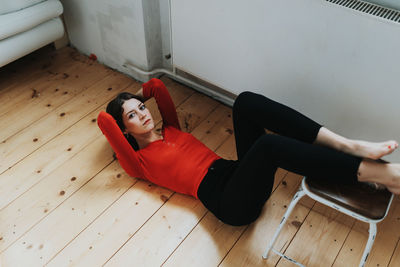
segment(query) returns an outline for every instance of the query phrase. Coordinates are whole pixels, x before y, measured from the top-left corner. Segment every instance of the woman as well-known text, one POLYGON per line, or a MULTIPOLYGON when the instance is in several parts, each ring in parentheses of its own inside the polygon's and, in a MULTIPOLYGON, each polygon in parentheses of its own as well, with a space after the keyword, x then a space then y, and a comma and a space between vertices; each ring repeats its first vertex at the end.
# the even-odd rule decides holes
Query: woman
POLYGON ((98 121, 100 127, 114 149, 121 165, 130 176, 142 178, 180 193, 191 195, 197 198, 218 218, 227 224, 239 226, 251 223, 260 215, 263 206, 271 194, 275 173, 278 167, 303 175, 320 177, 324 179, 334 179, 344 183, 364 182, 379 183, 395 194, 400 194, 400 164, 384 163, 375 160, 392 152, 399 146, 396 141, 376 143, 347 139, 332 132, 296 111, 256 93, 244 92, 237 97, 233 106, 233 121, 238 160, 228 160, 221 158, 190 134, 181 131, 173 102, 164 84, 159 79, 150 79, 136 95, 121 93, 107 105, 107 113, 101 111, 98 121), (163 119, 162 135, 155 131, 153 118, 143 102, 154 96, 163 119), (264 128, 272 131, 280 135, 265 134, 264 128))

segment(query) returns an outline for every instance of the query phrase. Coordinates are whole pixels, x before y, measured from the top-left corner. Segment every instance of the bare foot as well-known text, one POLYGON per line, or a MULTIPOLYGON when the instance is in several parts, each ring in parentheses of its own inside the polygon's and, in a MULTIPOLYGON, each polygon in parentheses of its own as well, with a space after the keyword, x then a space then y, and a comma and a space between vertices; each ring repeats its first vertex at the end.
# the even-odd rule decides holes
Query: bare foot
POLYGON ((392 140, 384 142, 370 142, 358 140, 351 140, 351 145, 344 152, 357 156, 365 158, 376 159, 374 160, 379 159, 382 157, 391 153, 396 149, 397 149, 399 145, 396 141, 392 140))
POLYGON ((385 185, 389 191, 393 193, 393 194, 400 195, 400 164, 396 163, 398 164, 389 164, 390 173, 388 181, 385 184, 385 185))
POLYGON ((358 170, 358 180, 361 182, 366 182, 370 185, 376 183, 384 186, 391 192, 398 195, 400 194, 400 163, 382 163, 374 160, 368 159, 363 159, 358 170))
POLYGON ((392 193, 396 195, 400 195, 400 187, 387 187, 388 190, 392 193))

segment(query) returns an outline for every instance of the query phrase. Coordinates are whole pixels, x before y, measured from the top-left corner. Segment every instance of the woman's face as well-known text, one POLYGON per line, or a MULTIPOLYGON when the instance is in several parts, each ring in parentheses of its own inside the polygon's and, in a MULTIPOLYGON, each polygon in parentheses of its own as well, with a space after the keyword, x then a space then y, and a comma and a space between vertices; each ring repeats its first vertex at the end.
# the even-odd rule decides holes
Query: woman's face
POLYGON ((147 133, 154 129, 155 125, 152 117, 150 112, 147 108, 144 103, 134 98, 127 100, 123 103, 122 108, 123 108, 123 112, 122 116, 123 122, 126 128, 124 132, 131 134, 135 136, 147 133))

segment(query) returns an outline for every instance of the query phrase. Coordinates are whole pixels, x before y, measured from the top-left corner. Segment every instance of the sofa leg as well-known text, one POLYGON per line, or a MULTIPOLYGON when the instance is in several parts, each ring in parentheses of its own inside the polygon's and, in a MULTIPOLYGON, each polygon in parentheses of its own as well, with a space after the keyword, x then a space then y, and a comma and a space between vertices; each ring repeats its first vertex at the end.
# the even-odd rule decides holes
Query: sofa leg
POLYGON ((65 22, 62 14, 60 17, 63 23, 64 29, 64 36, 59 39, 53 42, 55 49, 58 50, 62 48, 67 46, 69 44, 69 40, 66 28, 65 22))

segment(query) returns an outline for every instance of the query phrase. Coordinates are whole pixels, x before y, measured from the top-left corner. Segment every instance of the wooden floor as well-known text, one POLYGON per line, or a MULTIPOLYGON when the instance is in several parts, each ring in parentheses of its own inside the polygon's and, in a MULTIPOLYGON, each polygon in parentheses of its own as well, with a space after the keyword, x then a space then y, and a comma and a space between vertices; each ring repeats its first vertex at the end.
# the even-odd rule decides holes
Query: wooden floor
MULTIPOLYGON (((234 227, 222 224, 197 200, 128 176, 113 158, 112 150, 97 126, 96 116, 116 94, 122 91, 136 92, 142 86, 139 82, 88 59, 69 47, 55 51, 47 47, 0 69, 0 266, 11 266, 157 266, 295 266, 275 255, 264 261, 261 256, 298 186, 301 176, 278 169, 273 194, 265 206, 261 217, 253 224, 243 227, 234 227)), ((294 211, 276 245, 277 248, 308 266, 357 266, 367 239, 367 225, 344 216, 309 199, 303 199, 294 211)), ((169 90, 177 109, 182 129, 191 133, 222 157, 236 160, 231 114, 231 108, 167 78, 162 78, 169 90)), ((367 266, 400 266, 400 199, 396 197, 389 215, 378 227, 378 235, 367 266)), ((153 98, 147 102, 159 129, 162 122, 155 102, 153 98)))

